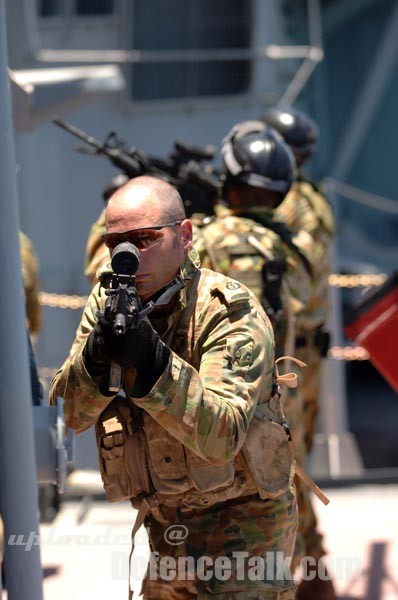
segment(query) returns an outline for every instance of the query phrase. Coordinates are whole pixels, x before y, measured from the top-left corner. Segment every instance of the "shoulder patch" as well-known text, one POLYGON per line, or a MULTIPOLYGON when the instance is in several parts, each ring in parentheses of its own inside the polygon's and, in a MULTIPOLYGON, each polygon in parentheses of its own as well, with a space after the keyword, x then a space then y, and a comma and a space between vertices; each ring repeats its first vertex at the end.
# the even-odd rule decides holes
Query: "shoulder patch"
POLYGON ((228 279, 220 284, 213 288, 212 293, 216 291, 220 293, 223 296, 227 306, 237 303, 248 302, 250 299, 250 294, 246 287, 245 287, 239 282, 232 279, 228 279))
POLYGON ((226 284, 226 288, 229 290, 236 290, 240 288, 240 284, 238 282, 234 281, 230 281, 226 284))

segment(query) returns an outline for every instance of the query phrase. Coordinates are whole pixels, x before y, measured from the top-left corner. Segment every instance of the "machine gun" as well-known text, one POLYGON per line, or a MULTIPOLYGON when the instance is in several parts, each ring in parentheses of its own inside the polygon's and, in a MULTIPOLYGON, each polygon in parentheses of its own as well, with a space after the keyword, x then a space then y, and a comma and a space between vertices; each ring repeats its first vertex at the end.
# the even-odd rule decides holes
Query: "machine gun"
POLYGON ((135 147, 127 149, 124 142, 120 139, 115 131, 111 131, 102 143, 100 141, 60 118, 56 117, 53 122, 87 144, 90 148, 82 147, 78 148, 79 152, 92 155, 104 155, 120 170, 130 179, 145 174, 160 178, 177 188, 184 202, 188 217, 195 212, 213 214, 213 204, 220 195, 221 191, 221 181, 219 176, 214 170, 202 168, 200 163, 212 160, 215 153, 214 147, 210 146, 203 148, 186 144, 180 140, 175 140, 173 152, 165 159, 150 156, 135 147))

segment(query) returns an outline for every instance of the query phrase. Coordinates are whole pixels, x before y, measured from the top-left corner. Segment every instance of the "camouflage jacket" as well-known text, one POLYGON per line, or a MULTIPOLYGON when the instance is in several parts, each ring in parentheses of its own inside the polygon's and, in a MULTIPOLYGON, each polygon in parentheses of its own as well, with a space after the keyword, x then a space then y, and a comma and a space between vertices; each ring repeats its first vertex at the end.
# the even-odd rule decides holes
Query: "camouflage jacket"
MULTIPOLYGON (((278 398, 271 397, 274 381, 274 340, 269 321, 253 294, 239 283, 207 269, 198 269, 192 251, 181 268, 181 275, 186 284, 171 315, 159 318, 151 317, 152 324, 172 350, 170 361, 164 372, 147 396, 135 397, 134 386, 125 390, 130 404, 142 411, 151 475, 156 491, 168 497, 189 492, 192 506, 192 489, 201 492, 228 487, 230 496, 240 496, 256 490, 253 480, 244 465, 241 452, 256 415, 256 423, 263 418, 267 425, 276 419, 277 434, 286 439, 281 423, 283 419, 278 398)), ((87 337, 96 322, 96 311, 104 308, 107 272, 92 290, 68 358, 51 383, 50 401, 54 402, 57 395, 65 398, 65 415, 67 426, 82 432, 95 423, 114 396, 104 396, 86 370, 82 356, 87 337)), ((269 451, 258 461, 263 466, 276 458, 277 452, 269 451)), ((278 477, 278 464, 272 469, 266 469, 268 477, 278 477)), ((246 452, 249 465, 253 455, 253 448, 246 452)), ((290 478, 292 467, 288 464, 285 470, 290 478)), ((281 493, 273 480, 274 493, 281 493)), ((272 447, 275 431, 268 441, 272 447)))
POLYGON ((332 207, 326 197, 308 180, 301 176, 299 180, 293 184, 292 188, 283 201, 275 211, 275 219, 284 222, 294 231, 305 230, 311 235, 322 248, 323 252, 327 252, 335 232, 335 225, 332 207))
MULTIPOLYGON (((270 229, 265 227, 257 221, 257 211, 253 213, 253 218, 245 218, 236 215, 222 207, 213 219, 202 227, 194 227, 194 246, 200 256, 202 264, 240 281, 252 290, 261 302, 263 291, 263 283, 261 273, 265 261, 285 258, 287 269, 283 276, 284 284, 282 291, 283 314, 279 318, 277 322, 273 322, 276 337, 277 355, 279 356, 285 352, 285 345, 288 326, 285 322, 290 319, 295 321, 304 310, 310 299, 309 293, 312 283, 312 273, 316 259, 314 239, 307 233, 301 230, 292 238, 299 251, 294 250, 280 239, 279 235, 270 229)), ((264 215, 269 218, 269 211, 264 215)), ((259 216, 263 215, 259 210, 259 216)))
POLYGON ((329 202, 323 194, 301 175, 300 179, 294 184, 291 190, 275 212, 275 218, 285 223, 294 231, 305 230, 315 239, 317 259, 315 265, 314 277, 311 283, 310 296, 309 300, 297 323, 299 330, 303 332, 312 330, 324 324, 327 320, 329 309, 328 278, 331 272, 330 261, 330 245, 335 232, 335 226, 333 212, 329 202))
POLYGON ((20 252, 23 282, 25 295, 27 324, 30 334, 37 334, 41 325, 41 306, 39 300, 39 293, 40 289, 38 260, 32 244, 28 237, 20 230, 19 235, 20 252))

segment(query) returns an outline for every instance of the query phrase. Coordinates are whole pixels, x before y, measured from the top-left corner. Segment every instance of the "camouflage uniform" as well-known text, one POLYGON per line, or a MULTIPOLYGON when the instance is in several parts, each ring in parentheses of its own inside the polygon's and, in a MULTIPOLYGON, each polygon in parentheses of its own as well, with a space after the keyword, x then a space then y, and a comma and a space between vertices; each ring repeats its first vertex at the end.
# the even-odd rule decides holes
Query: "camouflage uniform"
POLYGON ((31 335, 37 334, 40 328, 41 322, 41 307, 39 301, 39 293, 40 287, 38 275, 38 260, 32 244, 28 237, 21 231, 19 233, 20 253, 26 304, 26 315, 28 328, 31 335))
POLYGON ((317 254, 318 258, 315 264, 314 277, 311 288, 310 300, 300 315, 297 324, 298 341, 297 346, 297 356, 309 365, 302 377, 301 386, 305 399, 306 435, 306 452, 311 449, 315 427, 315 422, 318 410, 318 400, 320 389, 321 353, 316 335, 327 321, 329 311, 328 278, 330 274, 330 245, 335 229, 333 213, 328 200, 312 184, 301 176, 299 180, 276 211, 276 217, 285 223, 295 231, 304 230, 311 234, 317 244, 317 254))
MULTIPOLYGON (((233 214, 233 211, 222 208, 216 211, 218 216, 202 228, 195 228, 194 244, 200 255, 203 264, 234 278, 248 285, 260 301, 262 297, 262 283, 260 273, 266 257, 246 242, 254 235, 271 259, 286 256, 287 268, 285 275, 285 292, 282 297, 284 312, 273 324, 276 338, 276 356, 296 354, 293 343, 287 343, 286 319, 290 319, 294 327, 293 338, 295 334, 295 324, 300 318, 310 300, 310 292, 313 280, 311 275, 318 257, 313 238, 305 232, 300 232, 293 239, 302 256, 281 240, 277 234, 259 223, 258 215, 269 218, 270 211, 255 207, 250 209, 254 219, 245 218, 233 214), (303 255, 307 259, 307 263, 301 259, 303 255), (285 310, 290 304, 290 311, 285 310)), ((296 459, 299 464, 304 465, 305 453, 303 418, 303 395, 300 389, 288 390, 283 397, 284 409, 293 437, 296 459)), ((305 537, 309 519, 312 523, 313 512, 310 508, 309 491, 302 481, 296 478, 297 495, 299 508, 299 527, 297 535, 293 566, 297 566, 301 558, 306 555, 305 537), (310 520, 307 512, 311 513, 310 520)), ((245 215, 251 214, 245 210, 245 215)))
MULTIPOLYGON (((328 280, 330 273, 330 262, 329 249, 335 229, 333 213, 327 198, 301 175, 284 200, 275 211, 275 218, 285 222, 293 231, 304 230, 311 234, 317 245, 317 257, 309 301, 299 316, 297 322, 296 356, 309 366, 302 372, 300 387, 304 399, 303 414, 305 453, 309 453, 312 445, 319 405, 318 400, 320 392, 322 353, 319 341, 322 337, 321 328, 327 322, 329 309, 328 280)), ((320 535, 317 531, 317 522, 309 497, 300 498, 300 490, 298 490, 299 520, 305 532, 305 553, 317 559, 325 554, 320 535)))
POLYGON ((236 215, 230 210, 221 205, 216 207, 216 217, 204 223, 204 227, 194 226, 193 244, 200 257, 202 266, 213 269, 240 281, 254 292, 257 298, 262 301, 263 286, 261 276, 261 272, 264 262, 275 260, 285 260, 287 269, 283 278, 286 284, 282 288, 282 307, 284 314, 273 320, 274 333, 276 334, 276 357, 293 352, 294 348, 285 346, 286 338, 286 322, 290 317, 294 323, 308 302, 312 277, 311 273, 314 259, 314 242, 311 236, 304 232, 300 232, 292 239, 299 252, 294 251, 280 239, 279 235, 259 222, 256 217, 264 218, 271 223, 270 211, 254 210, 246 211, 245 217, 236 215), (261 247, 259 252, 256 240, 261 247))
POLYGON ((91 227, 86 246, 85 275, 93 287, 98 280, 97 275, 98 269, 109 261, 109 250, 103 242, 102 240, 102 236, 105 232, 105 208, 101 213, 97 220, 91 227))
MULTIPOLYGON (((171 314, 161 316, 150 313, 151 323, 172 350, 168 366, 148 395, 140 398, 133 372, 125 373, 124 389, 131 407, 140 412, 146 443, 146 464, 150 474, 151 489, 141 500, 137 498, 132 503, 141 509, 146 504, 150 509, 146 518, 152 550, 163 556, 191 556, 195 558, 207 553, 213 559, 219 556, 230 556, 233 551, 246 551, 250 556, 281 552, 286 557, 292 556, 297 520, 291 458, 285 463, 284 485, 265 493, 258 482, 258 472, 267 462, 263 475, 275 482, 283 468, 277 459, 282 437, 287 446, 281 423, 283 419, 278 396, 271 394, 274 387, 274 346, 271 326, 260 305, 249 291, 238 283, 206 269, 199 269, 191 252, 180 269, 185 285, 171 314), (166 528, 175 524, 188 527, 188 536, 182 545, 165 544, 166 528), (273 433, 261 438, 265 451, 259 453, 259 444, 250 445, 250 436, 263 426, 273 433), (274 437, 276 433, 279 440, 275 446, 274 437)), ((114 396, 104 396, 86 370, 82 356, 87 337, 95 323, 97 310, 103 308, 109 272, 105 270, 91 294, 69 356, 51 384, 50 394, 52 401, 59 395, 65 397, 65 416, 67 425, 79 432, 96 423, 114 396)), ((295 585, 290 577, 270 577, 268 572, 257 582, 246 576, 242 579, 233 576, 224 583, 216 580, 204 581, 197 577, 192 581, 176 581, 146 580, 145 598, 263 598, 269 600, 293 600, 295 585)))

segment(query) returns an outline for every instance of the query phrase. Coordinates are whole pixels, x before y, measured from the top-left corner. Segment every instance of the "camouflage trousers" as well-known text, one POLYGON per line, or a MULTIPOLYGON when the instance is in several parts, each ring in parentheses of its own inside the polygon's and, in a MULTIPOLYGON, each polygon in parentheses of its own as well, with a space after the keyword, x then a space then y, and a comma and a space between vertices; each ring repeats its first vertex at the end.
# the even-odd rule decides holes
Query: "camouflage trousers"
POLYGON ((152 587, 148 595, 144 588, 144 600, 294 600, 296 588, 281 592, 258 591, 228 592, 224 594, 190 593, 186 587, 168 587, 167 586, 152 587))
MULTIPOLYGON (((312 364, 309 376, 307 371, 310 367, 308 355, 297 351, 295 356, 309 365, 308 367, 298 370, 300 383, 298 388, 289 391, 284 395, 283 406, 284 412, 291 431, 294 448, 295 459, 303 467, 308 453, 308 440, 312 438, 315 427, 316 411, 309 411, 307 407, 317 406, 317 402, 313 402, 314 395, 305 396, 306 392, 316 389, 309 384, 314 380, 312 364)), ((297 475, 295 479, 297 493, 298 515, 299 519, 296 542, 292 564, 293 573, 303 557, 308 556, 318 559, 326 554, 322 542, 322 536, 317 529, 318 525, 311 498, 311 493, 308 487, 297 475)))
POLYGON ((206 510, 193 510, 189 512, 163 507, 149 517, 147 526, 151 550, 150 564, 143 586, 143 599, 148 600, 183 600, 187 599, 208 600, 294 600, 295 587, 290 568, 297 525, 297 510, 294 486, 287 492, 274 500, 261 500, 257 495, 218 504, 206 510), (173 527, 182 531, 184 539, 179 543, 172 542, 168 536, 173 527))
POLYGON ((301 371, 300 389, 303 397, 304 440, 306 455, 311 451, 316 427, 316 422, 319 410, 319 401, 321 382, 321 375, 322 359, 318 348, 313 345, 309 345, 297 349, 295 353, 296 357, 305 362, 308 366, 301 371))
POLYGON ((309 556, 317 560, 326 554, 323 544, 323 536, 318 530, 318 522, 313 507, 310 490, 304 482, 297 476, 295 478, 297 496, 298 514, 298 523, 297 539, 292 564, 292 571, 294 572, 298 566, 301 559, 305 556, 309 556))

